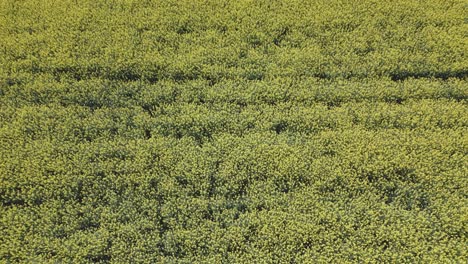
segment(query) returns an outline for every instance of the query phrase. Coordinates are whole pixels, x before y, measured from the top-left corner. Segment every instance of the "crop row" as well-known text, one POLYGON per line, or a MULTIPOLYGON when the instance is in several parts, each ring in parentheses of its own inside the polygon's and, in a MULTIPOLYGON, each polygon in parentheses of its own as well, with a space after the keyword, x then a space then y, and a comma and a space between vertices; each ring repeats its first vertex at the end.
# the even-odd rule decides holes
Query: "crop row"
POLYGON ((29 141, 14 140, 9 143, 15 152, 1 149, 2 159, 9 159, 0 166, 2 202, 2 259, 19 260, 31 254, 43 260, 53 257, 64 260, 79 261, 113 257, 119 260, 189 261, 242 261, 258 259, 285 261, 285 257, 298 260, 312 257, 339 260, 359 259, 407 261, 425 259, 453 260, 462 250, 466 233, 462 226, 466 212, 462 206, 466 199, 458 190, 463 189, 466 159, 466 130, 424 131, 387 130, 373 131, 353 129, 345 131, 325 131, 313 136, 278 134, 272 132, 254 133, 241 137, 225 134, 218 135, 201 147, 191 138, 173 139, 158 136, 148 140, 119 138, 77 144, 69 142, 57 143, 48 139, 29 141), (20 236, 30 244, 22 248, 14 244, 20 236), (448 252, 431 248, 435 243, 448 252), (417 255, 423 250, 424 256, 417 255))
POLYGON ((397 4, 362 1, 342 2, 337 6, 326 1, 293 1, 288 3, 263 1, 239 1, 235 3, 214 1, 148 1, 144 4, 131 1, 99 1, 95 3, 84 0, 78 5, 71 1, 63 1, 52 5, 47 1, 6 2, 2 4, 0 60, 3 65, 1 75, 5 78, 16 78, 18 73, 52 74, 57 78, 67 77, 79 80, 99 77, 117 81, 146 80, 153 82, 166 79, 181 81, 203 79, 215 82, 224 79, 236 79, 261 80, 266 78, 296 76, 330 79, 341 78, 383 77, 399 80, 414 77, 463 78, 467 76, 464 40, 466 32, 463 1, 435 1, 427 2, 401 1, 397 4))
POLYGON ((451 79, 447 81, 439 81, 432 79, 411 79, 401 82, 397 82, 387 79, 362 79, 331 81, 327 81, 314 78, 303 79, 289 78, 281 78, 262 81, 224 80, 214 85, 205 80, 197 80, 185 82, 179 82, 168 80, 155 83, 150 83, 142 81, 120 82, 99 79, 85 80, 78 82, 68 79, 58 81, 53 79, 51 75, 33 76, 26 75, 14 81, 5 80, 0 87, 0 99, 3 104, 16 106, 58 103, 64 105, 75 105, 86 106, 92 109, 104 107, 129 107, 140 106, 148 110, 165 105, 180 103, 213 104, 236 104, 240 106, 263 104, 275 105, 283 103, 288 103, 306 106, 318 103, 324 103, 333 107, 345 103, 370 101, 400 104, 408 100, 433 99, 445 99, 464 102, 468 99, 467 84, 466 80, 451 79))

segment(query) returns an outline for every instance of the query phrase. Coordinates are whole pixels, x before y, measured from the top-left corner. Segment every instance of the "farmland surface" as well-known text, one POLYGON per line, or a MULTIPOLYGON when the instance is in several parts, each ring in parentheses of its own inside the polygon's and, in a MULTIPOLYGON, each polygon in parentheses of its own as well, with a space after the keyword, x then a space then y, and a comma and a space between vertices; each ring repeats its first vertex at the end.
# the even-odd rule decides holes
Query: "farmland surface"
POLYGON ((384 0, 283 0, 236 1, 216 0, 0 0, 0 263, 466 263, 468 256, 468 8, 464 0, 384 0))

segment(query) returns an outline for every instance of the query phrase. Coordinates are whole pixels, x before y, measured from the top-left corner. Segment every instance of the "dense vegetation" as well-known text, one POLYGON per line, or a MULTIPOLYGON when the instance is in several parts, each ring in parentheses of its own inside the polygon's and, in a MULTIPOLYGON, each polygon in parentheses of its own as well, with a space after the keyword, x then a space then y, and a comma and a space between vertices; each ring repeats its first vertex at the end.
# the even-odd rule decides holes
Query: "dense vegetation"
POLYGON ((468 257, 468 181, 468 78, 466 1, 460 0, 412 1, 408 0, 220 1, 82 0, 0 0, 0 263, 30 262, 48 263, 201 263, 464 263, 468 257))

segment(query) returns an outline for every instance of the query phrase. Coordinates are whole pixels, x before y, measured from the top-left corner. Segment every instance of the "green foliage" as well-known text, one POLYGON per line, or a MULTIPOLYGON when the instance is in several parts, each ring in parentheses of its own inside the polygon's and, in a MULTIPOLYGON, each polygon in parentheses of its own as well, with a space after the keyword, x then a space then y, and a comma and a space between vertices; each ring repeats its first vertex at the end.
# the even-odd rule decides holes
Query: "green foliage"
POLYGON ((468 158, 468 95, 465 2, 456 0, 333 1, 135 1, 131 0, 91 1, 0 0, 0 241, 0 263, 389 263, 464 263, 467 258, 468 190, 466 181, 468 158))

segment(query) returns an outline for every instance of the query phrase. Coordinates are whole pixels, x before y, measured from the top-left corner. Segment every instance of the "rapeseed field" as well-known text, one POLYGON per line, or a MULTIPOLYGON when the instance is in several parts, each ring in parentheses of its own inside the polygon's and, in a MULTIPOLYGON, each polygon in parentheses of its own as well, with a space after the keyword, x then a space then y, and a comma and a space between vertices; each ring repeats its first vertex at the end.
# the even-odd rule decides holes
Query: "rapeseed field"
POLYGON ((0 0, 0 263, 466 263, 468 256, 468 5, 464 0, 238 0, 0 0))

